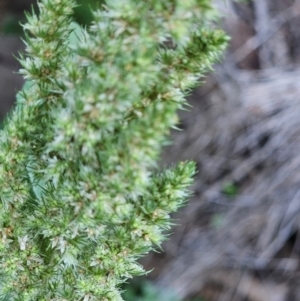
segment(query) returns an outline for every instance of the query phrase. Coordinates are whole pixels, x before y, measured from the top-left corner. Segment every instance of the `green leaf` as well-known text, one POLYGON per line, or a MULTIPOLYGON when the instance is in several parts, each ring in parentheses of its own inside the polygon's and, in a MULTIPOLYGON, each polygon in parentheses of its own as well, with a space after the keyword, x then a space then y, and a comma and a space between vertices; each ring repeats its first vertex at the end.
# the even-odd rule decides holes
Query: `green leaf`
POLYGON ((229 197, 233 197, 237 195, 238 193, 238 188, 234 183, 228 182, 230 183, 225 184, 223 189, 223 193, 227 196, 229 197))
POLYGON ((72 31, 69 37, 70 46, 76 46, 76 45, 79 41, 79 37, 82 33, 83 32, 83 28, 77 23, 76 22, 72 22, 69 29, 72 30, 72 31))

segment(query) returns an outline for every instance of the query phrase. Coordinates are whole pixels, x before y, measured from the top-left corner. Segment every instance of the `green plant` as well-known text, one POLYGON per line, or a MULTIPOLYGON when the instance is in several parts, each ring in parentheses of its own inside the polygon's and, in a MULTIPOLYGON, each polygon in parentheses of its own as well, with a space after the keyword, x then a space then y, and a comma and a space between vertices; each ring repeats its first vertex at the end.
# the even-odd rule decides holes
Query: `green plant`
MULTIPOLYGON (((157 289, 151 282, 143 281, 131 281, 134 282, 126 285, 125 286, 125 291, 123 295, 124 301, 184 301, 182 300, 177 297, 173 295, 175 294, 169 291, 164 291, 162 292, 157 289)), ((189 301, 205 301, 202 297, 197 297, 192 299, 184 300, 189 301)))
POLYGON ((170 130, 177 122, 176 111, 185 105, 185 97, 205 71, 209 70, 226 45, 226 38, 222 31, 214 29, 212 23, 215 13, 208 0, 148 0, 107 0, 103 9, 93 11, 94 21, 87 31, 72 24, 74 0, 42 0, 39 4, 40 15, 27 15, 28 23, 24 25, 27 57, 21 55, 22 73, 28 82, 18 96, 17 104, 0 135, 0 239, 0 300, 17 301, 80 301, 113 301, 122 300, 119 287, 127 279, 145 272, 136 260, 160 244, 171 225, 169 215, 181 206, 189 195, 189 189, 195 170, 193 162, 183 162, 164 171, 158 171, 156 162, 170 130))
POLYGON ((234 197, 238 195, 238 186, 235 184, 231 182, 228 182, 224 184, 223 188, 223 192, 226 196, 230 197, 234 197))
POLYGON ((180 301, 179 299, 167 293, 161 293, 157 291, 157 290, 151 283, 147 282, 141 282, 136 285, 129 285, 126 289, 125 293, 123 295, 124 300, 127 301, 180 301))

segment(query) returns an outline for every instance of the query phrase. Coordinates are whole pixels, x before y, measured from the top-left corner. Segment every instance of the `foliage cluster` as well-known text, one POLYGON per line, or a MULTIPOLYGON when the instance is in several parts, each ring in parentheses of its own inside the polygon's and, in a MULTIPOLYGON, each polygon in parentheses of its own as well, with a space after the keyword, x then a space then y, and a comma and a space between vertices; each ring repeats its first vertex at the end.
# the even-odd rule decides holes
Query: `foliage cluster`
POLYGON ((28 22, 24 25, 27 56, 21 56, 22 73, 28 84, 18 95, 17 104, 0 135, 0 300, 17 301, 75 301, 121 301, 120 285, 133 276, 143 274, 144 270, 136 260, 160 244, 171 225, 169 214, 177 210, 186 200, 195 170, 194 163, 181 161, 177 166, 159 172, 156 161, 171 129, 177 125, 177 111, 185 106, 185 98, 190 89, 196 85, 203 73, 210 69, 226 45, 226 38, 223 32, 213 28, 215 13, 208 0, 107 0, 105 6, 93 12, 94 21, 87 30, 71 25, 75 0, 41 0, 38 5, 39 15, 27 15, 28 22))

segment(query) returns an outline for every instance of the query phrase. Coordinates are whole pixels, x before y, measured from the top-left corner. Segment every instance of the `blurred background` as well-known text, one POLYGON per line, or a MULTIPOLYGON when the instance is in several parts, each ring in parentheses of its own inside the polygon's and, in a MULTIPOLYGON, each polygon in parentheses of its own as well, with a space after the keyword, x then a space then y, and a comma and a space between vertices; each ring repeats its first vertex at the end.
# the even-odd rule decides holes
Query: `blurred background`
MULTIPOLYGON (((161 165, 169 164, 182 160, 193 160, 197 162, 198 174, 193 188, 194 197, 175 217, 177 225, 159 253, 153 253, 141 261, 147 270, 153 270, 147 277, 136 279, 128 285, 129 289, 123 298, 129 301, 300 301, 300 240, 299 236, 300 220, 300 0, 262 0, 237 2, 220 0, 214 0, 215 4, 223 15, 221 25, 231 38, 230 46, 222 61, 215 67, 215 71, 207 77, 201 87, 195 90, 188 100, 194 109, 180 113, 180 130, 172 133, 172 143, 163 156, 161 165)), ((34 0, 0 0, 0 119, 2 120, 13 105, 16 93, 23 85, 22 79, 16 72, 20 66, 14 56, 23 49, 21 28, 18 22, 24 22, 24 10, 29 10, 34 0)), ((76 20, 83 25, 92 22, 88 7, 100 5, 100 0, 81 0, 76 11, 76 20)))

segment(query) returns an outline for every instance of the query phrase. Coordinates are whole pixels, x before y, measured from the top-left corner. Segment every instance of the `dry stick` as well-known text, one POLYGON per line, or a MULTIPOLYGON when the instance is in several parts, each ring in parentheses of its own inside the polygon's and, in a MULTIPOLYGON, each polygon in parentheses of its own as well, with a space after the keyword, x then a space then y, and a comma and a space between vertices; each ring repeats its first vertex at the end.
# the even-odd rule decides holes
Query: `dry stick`
MULTIPOLYGON (((236 64, 240 63, 244 59, 255 50, 257 49, 270 39, 284 24, 299 16, 300 12, 300 7, 299 0, 296 0, 294 4, 275 16, 269 23, 268 26, 266 23, 267 28, 260 34, 255 35, 249 39, 240 47, 227 58, 231 61, 236 64)), ((265 1, 257 0, 259 1, 263 2, 265 1)))
MULTIPOLYGON (((247 296, 250 300, 257 301, 282 301, 286 299, 287 289, 285 285, 277 286, 270 283, 266 283, 262 284, 253 277, 244 271, 241 276, 239 272, 235 272, 221 271, 223 272, 218 272, 214 275, 212 277, 213 280, 220 282, 230 288, 235 288, 238 283, 236 291, 236 296, 239 295, 246 297, 247 296)), ((229 300, 237 300, 232 298, 229 300)))
POLYGON ((281 221, 279 226, 279 230, 276 237, 260 255, 255 262, 255 266, 261 269, 262 268, 266 267, 266 265, 270 263, 271 260, 274 256, 281 248, 287 240, 291 233, 295 223, 296 218, 300 211, 299 204, 300 190, 298 190, 288 207, 285 214, 282 216, 281 221))
POLYGON ((265 249, 255 261, 255 268, 259 268, 260 269, 265 268, 270 261, 271 261, 274 256, 281 248, 287 240, 289 237, 292 231, 296 217, 294 217, 286 226, 286 227, 279 231, 278 230, 278 235, 276 239, 265 249))
MULTIPOLYGON (((270 19, 268 3, 267 1, 257 0, 253 2, 256 16, 255 26, 257 34, 257 40, 260 44, 262 40, 263 41, 267 31, 268 31, 268 26, 270 23, 270 19)), ((272 50, 265 44, 260 48, 259 53, 259 59, 260 67, 263 69, 272 67, 272 62, 271 58, 272 54, 272 50)))
MULTIPOLYGON (((223 66, 218 72, 224 73, 221 77, 224 78, 228 78, 232 79, 235 83, 239 82, 238 78, 240 77, 236 75, 237 70, 236 70, 235 66, 242 61, 255 50, 259 48, 277 33, 285 24, 300 15, 300 5, 299 0, 295 0, 294 4, 272 18, 268 23, 264 25, 266 29, 261 33, 257 23, 256 27, 258 34, 248 39, 245 43, 232 53, 226 57, 226 62, 223 66)), ((211 83, 206 93, 209 93, 215 84, 221 82, 219 75, 218 77, 215 73, 214 79, 211 83)), ((255 2, 263 2, 265 1, 258 0, 255 2)), ((259 17, 262 17, 262 12, 259 17)))

